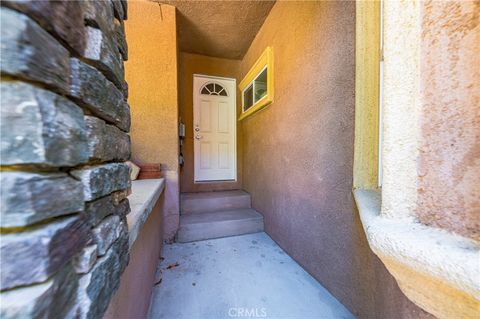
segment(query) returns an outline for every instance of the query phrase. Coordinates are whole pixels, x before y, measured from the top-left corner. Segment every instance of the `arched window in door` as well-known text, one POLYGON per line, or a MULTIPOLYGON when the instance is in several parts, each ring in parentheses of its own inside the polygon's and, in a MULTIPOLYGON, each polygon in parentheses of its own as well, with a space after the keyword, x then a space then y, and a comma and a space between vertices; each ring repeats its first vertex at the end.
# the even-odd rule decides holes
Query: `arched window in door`
POLYGON ((229 96, 228 95, 228 94, 224 87, 221 85, 217 83, 208 83, 204 85, 201 90, 201 94, 206 95, 229 96))

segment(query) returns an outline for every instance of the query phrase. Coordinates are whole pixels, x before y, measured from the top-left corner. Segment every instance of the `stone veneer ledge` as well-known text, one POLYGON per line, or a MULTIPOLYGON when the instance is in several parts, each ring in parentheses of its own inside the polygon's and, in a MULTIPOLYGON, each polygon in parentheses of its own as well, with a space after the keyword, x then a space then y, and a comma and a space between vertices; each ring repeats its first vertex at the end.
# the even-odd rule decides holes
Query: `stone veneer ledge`
POLYGON ((132 211, 127 215, 127 221, 129 236, 129 248, 131 248, 135 242, 143 227, 165 187, 165 181, 162 177, 161 179, 154 179, 138 180, 132 181, 132 194, 128 197, 132 211))
POLYGON ((381 207, 381 195, 379 191, 356 189, 354 195, 361 219, 370 247, 378 256, 396 279, 402 291, 417 304, 440 318, 470 318, 472 314, 478 311, 478 303, 480 299, 480 267, 478 262, 480 258, 480 247, 475 241, 438 229, 424 225, 409 219, 395 219, 380 215, 381 207))

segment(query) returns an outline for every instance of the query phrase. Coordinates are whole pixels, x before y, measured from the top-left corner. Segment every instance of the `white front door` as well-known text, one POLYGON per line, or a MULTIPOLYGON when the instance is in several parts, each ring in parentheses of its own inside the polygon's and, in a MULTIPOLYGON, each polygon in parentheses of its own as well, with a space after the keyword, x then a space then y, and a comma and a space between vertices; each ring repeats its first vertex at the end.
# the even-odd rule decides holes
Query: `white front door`
POLYGON ((236 180, 236 83, 235 79, 220 78, 200 75, 194 75, 193 96, 193 102, 194 116, 193 120, 194 138, 194 176, 195 182, 210 181, 236 180))

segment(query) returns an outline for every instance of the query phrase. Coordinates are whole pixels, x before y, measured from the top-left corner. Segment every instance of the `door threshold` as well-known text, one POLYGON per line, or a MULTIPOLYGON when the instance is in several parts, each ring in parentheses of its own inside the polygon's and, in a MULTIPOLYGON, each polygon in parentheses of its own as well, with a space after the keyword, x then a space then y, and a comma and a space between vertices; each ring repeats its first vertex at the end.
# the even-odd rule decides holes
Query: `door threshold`
POLYGON ((194 181, 194 184, 203 184, 220 183, 233 183, 238 181, 233 179, 231 180, 220 180, 204 181, 194 181))

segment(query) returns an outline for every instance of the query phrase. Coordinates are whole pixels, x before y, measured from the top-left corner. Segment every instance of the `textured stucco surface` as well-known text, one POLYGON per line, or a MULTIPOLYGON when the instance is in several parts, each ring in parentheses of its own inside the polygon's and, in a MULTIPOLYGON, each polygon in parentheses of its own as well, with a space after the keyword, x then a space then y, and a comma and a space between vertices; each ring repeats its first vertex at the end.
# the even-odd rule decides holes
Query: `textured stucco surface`
POLYGON ((122 319, 145 318, 148 312, 150 302, 150 298, 154 283, 157 264, 162 247, 162 225, 161 204, 163 199, 163 195, 155 205, 152 211, 130 251, 130 262, 121 278, 119 289, 114 296, 103 319, 122 319))
POLYGON ((480 241, 480 53, 480 1, 437 2, 427 1, 422 4, 423 13, 422 27, 421 80, 422 93, 420 151, 418 170, 418 198, 417 215, 421 222, 455 232, 480 241))
POLYGON ((411 1, 384 1, 384 30, 383 149, 383 187, 381 191, 382 212, 365 210, 365 203, 358 201, 364 228, 371 247, 394 276, 402 291, 416 304, 439 318, 477 318, 479 306, 478 264, 479 256, 478 245, 468 239, 418 222, 442 228, 478 239, 479 233, 479 185, 480 174, 479 147, 479 67, 479 5, 470 2, 411 1))
POLYGON ((126 71, 126 79, 129 85, 129 102, 131 109, 132 125, 131 129, 132 147, 132 160, 139 163, 161 163, 163 172, 166 179, 165 204, 163 211, 165 222, 164 234, 166 239, 172 239, 178 226, 179 205, 178 128, 178 101, 176 29, 176 15, 174 6, 162 5, 161 12, 157 3, 146 1, 129 1, 128 16, 125 27, 129 50, 129 60, 125 63, 126 71))
POLYGON ((275 2, 276 1, 197 1, 161 0, 160 3, 167 3, 177 7, 178 13, 179 47, 181 51, 216 57, 232 59, 241 59, 244 55, 275 2))
POLYGON ((178 123, 177 80, 177 59, 175 7, 163 5, 161 14, 158 8, 158 4, 145 1, 132 1, 129 11, 129 17, 126 23, 126 32, 129 49, 129 60, 125 63, 126 71, 126 79, 129 86, 129 103, 131 107, 132 119, 131 135, 132 139, 132 159, 146 163, 162 163, 168 170, 177 170, 178 164, 178 149, 177 127, 178 123))
MULTIPOLYGON (((179 109, 180 115, 186 126, 186 136, 182 150, 185 160, 185 164, 180 173, 181 192, 191 192, 221 190, 234 189, 241 189, 242 183, 242 164, 241 157, 242 153, 241 128, 241 122, 237 123, 237 182, 208 183, 194 183, 194 164, 193 111, 193 74, 199 74, 213 76, 233 78, 237 78, 241 61, 228 59, 214 58, 202 55, 192 54, 182 52, 179 56, 179 109)), ((237 91, 237 116, 241 111, 241 102, 240 93, 237 91)))
POLYGON ((382 170, 382 215, 390 217, 414 220, 414 216, 417 194, 417 168, 419 125, 418 120, 420 112, 419 60, 420 22, 420 8, 419 1, 385 1, 384 6, 384 78, 382 115, 383 117, 382 170))
POLYGON ((402 295, 395 281, 369 247, 351 195, 352 186, 355 67, 355 2, 278 2, 273 8, 242 62, 240 79, 247 72, 266 46, 272 45, 275 56, 275 101, 263 110, 243 121, 243 188, 252 194, 253 207, 264 215, 266 230, 271 237, 359 318, 431 318, 402 295))
POLYGON ((403 219, 388 218, 379 214, 381 203, 381 195, 379 191, 356 189, 354 193, 361 220, 371 248, 395 278, 401 290, 416 304, 439 318, 478 318, 480 291, 479 270, 480 251, 475 241, 436 228, 423 225, 417 222, 403 219))

